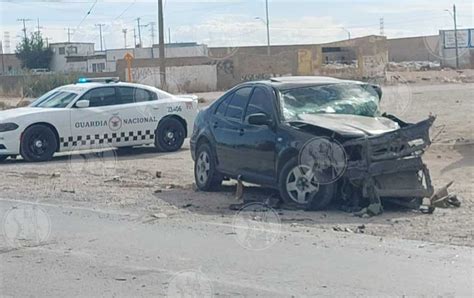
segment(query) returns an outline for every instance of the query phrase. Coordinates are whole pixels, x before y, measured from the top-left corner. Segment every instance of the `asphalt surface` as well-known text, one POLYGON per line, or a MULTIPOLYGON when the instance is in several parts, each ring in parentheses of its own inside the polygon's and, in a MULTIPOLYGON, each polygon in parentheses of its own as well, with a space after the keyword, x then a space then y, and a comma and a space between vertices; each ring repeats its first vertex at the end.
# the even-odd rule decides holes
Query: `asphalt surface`
POLYGON ((156 214, 150 218, 142 215, 60 206, 52 204, 31 205, 25 202, 0 199, 0 216, 3 236, 0 240, 0 296, 5 297, 90 297, 173 296, 190 297, 255 296, 265 297, 318 296, 404 296, 473 296, 473 247, 451 246, 410 240, 388 239, 360 234, 319 230, 311 231, 292 231, 291 227, 281 227, 270 215, 259 231, 260 239, 252 239, 240 229, 253 218, 245 214, 231 222, 184 221, 156 214), (33 228, 23 221, 33 214, 35 219, 33 228), (19 231, 19 227, 31 229, 19 231), (34 239, 27 235, 36 235, 34 239))

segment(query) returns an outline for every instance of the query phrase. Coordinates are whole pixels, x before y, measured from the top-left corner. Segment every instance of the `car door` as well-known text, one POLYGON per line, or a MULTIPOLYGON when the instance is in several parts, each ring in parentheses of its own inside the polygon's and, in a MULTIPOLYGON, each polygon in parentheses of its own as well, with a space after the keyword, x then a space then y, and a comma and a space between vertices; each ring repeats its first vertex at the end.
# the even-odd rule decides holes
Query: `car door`
POLYGON ((230 175, 238 175, 241 173, 238 172, 239 164, 244 157, 239 153, 239 141, 241 132, 244 113, 245 108, 252 90, 252 87, 243 87, 228 95, 219 105, 216 109, 211 121, 211 127, 215 140, 215 145, 218 162, 218 168, 220 171, 230 175))
POLYGON ((248 116, 257 113, 265 113, 272 121, 275 125, 277 119, 276 114, 275 97, 272 89, 265 86, 256 86, 253 91, 246 109, 243 123, 239 138, 240 148, 241 155, 246 157, 240 162, 239 170, 249 181, 260 184, 272 184, 275 179, 276 137, 276 133, 273 126, 261 125, 263 126, 252 125, 248 123, 248 116))
POLYGON ((154 142, 154 133, 158 125, 161 115, 165 112, 160 110, 157 95, 150 91, 139 87, 123 86, 118 86, 117 89, 121 99, 121 103, 116 112, 121 118, 122 122, 122 126, 120 130, 120 142, 121 146, 129 146, 145 144, 150 144, 154 142))

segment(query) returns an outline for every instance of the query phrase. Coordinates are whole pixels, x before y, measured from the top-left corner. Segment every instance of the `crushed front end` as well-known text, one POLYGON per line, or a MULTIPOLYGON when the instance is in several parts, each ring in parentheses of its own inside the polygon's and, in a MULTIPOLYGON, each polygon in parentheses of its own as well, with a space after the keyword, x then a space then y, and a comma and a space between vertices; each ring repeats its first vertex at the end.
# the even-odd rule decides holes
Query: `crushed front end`
MULTIPOLYGON (((370 213, 374 215, 382 212, 381 200, 388 200, 400 202, 406 202, 407 207, 412 202, 420 202, 422 198, 430 197, 434 191, 431 181, 429 171, 422 159, 425 150, 431 143, 429 130, 436 118, 431 116, 425 120, 415 124, 408 124, 393 116, 387 115, 385 117, 389 118, 399 124, 400 129, 379 135, 349 140, 342 144, 347 152, 348 164, 340 189, 342 197, 353 210, 368 204, 370 213)), ((367 211, 367 207, 363 213, 367 211)))

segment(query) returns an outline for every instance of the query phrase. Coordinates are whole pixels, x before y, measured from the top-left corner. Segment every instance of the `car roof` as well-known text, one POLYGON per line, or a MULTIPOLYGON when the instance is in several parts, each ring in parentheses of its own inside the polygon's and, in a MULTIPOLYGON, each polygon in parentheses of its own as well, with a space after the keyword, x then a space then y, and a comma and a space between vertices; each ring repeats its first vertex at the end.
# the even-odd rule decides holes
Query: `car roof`
POLYGON ((102 87, 138 87, 149 90, 153 90, 154 88, 150 86, 140 84, 123 82, 112 82, 108 83, 102 82, 88 82, 86 83, 78 83, 61 86, 61 88, 75 90, 73 89, 88 90, 93 88, 102 87))
POLYGON ((258 83, 268 85, 276 88, 281 90, 319 85, 338 84, 346 83, 361 84, 365 84, 359 81, 349 80, 344 80, 330 77, 318 76, 292 76, 290 77, 277 77, 267 80, 252 82, 248 83, 258 83))

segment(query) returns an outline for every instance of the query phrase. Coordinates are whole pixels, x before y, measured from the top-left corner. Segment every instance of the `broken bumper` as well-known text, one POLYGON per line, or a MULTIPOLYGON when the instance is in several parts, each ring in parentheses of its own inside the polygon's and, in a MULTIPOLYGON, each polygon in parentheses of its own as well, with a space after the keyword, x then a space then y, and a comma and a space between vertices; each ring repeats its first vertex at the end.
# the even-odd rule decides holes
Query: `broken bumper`
POLYGON ((374 191, 377 197, 417 198, 430 197, 433 193, 433 188, 428 170, 421 157, 426 149, 431 143, 429 136, 429 130, 435 120, 434 116, 415 124, 407 124, 400 122, 402 129, 380 135, 351 140, 343 144, 348 154, 348 164, 345 177, 356 184, 361 186, 364 197, 370 197, 374 191))

